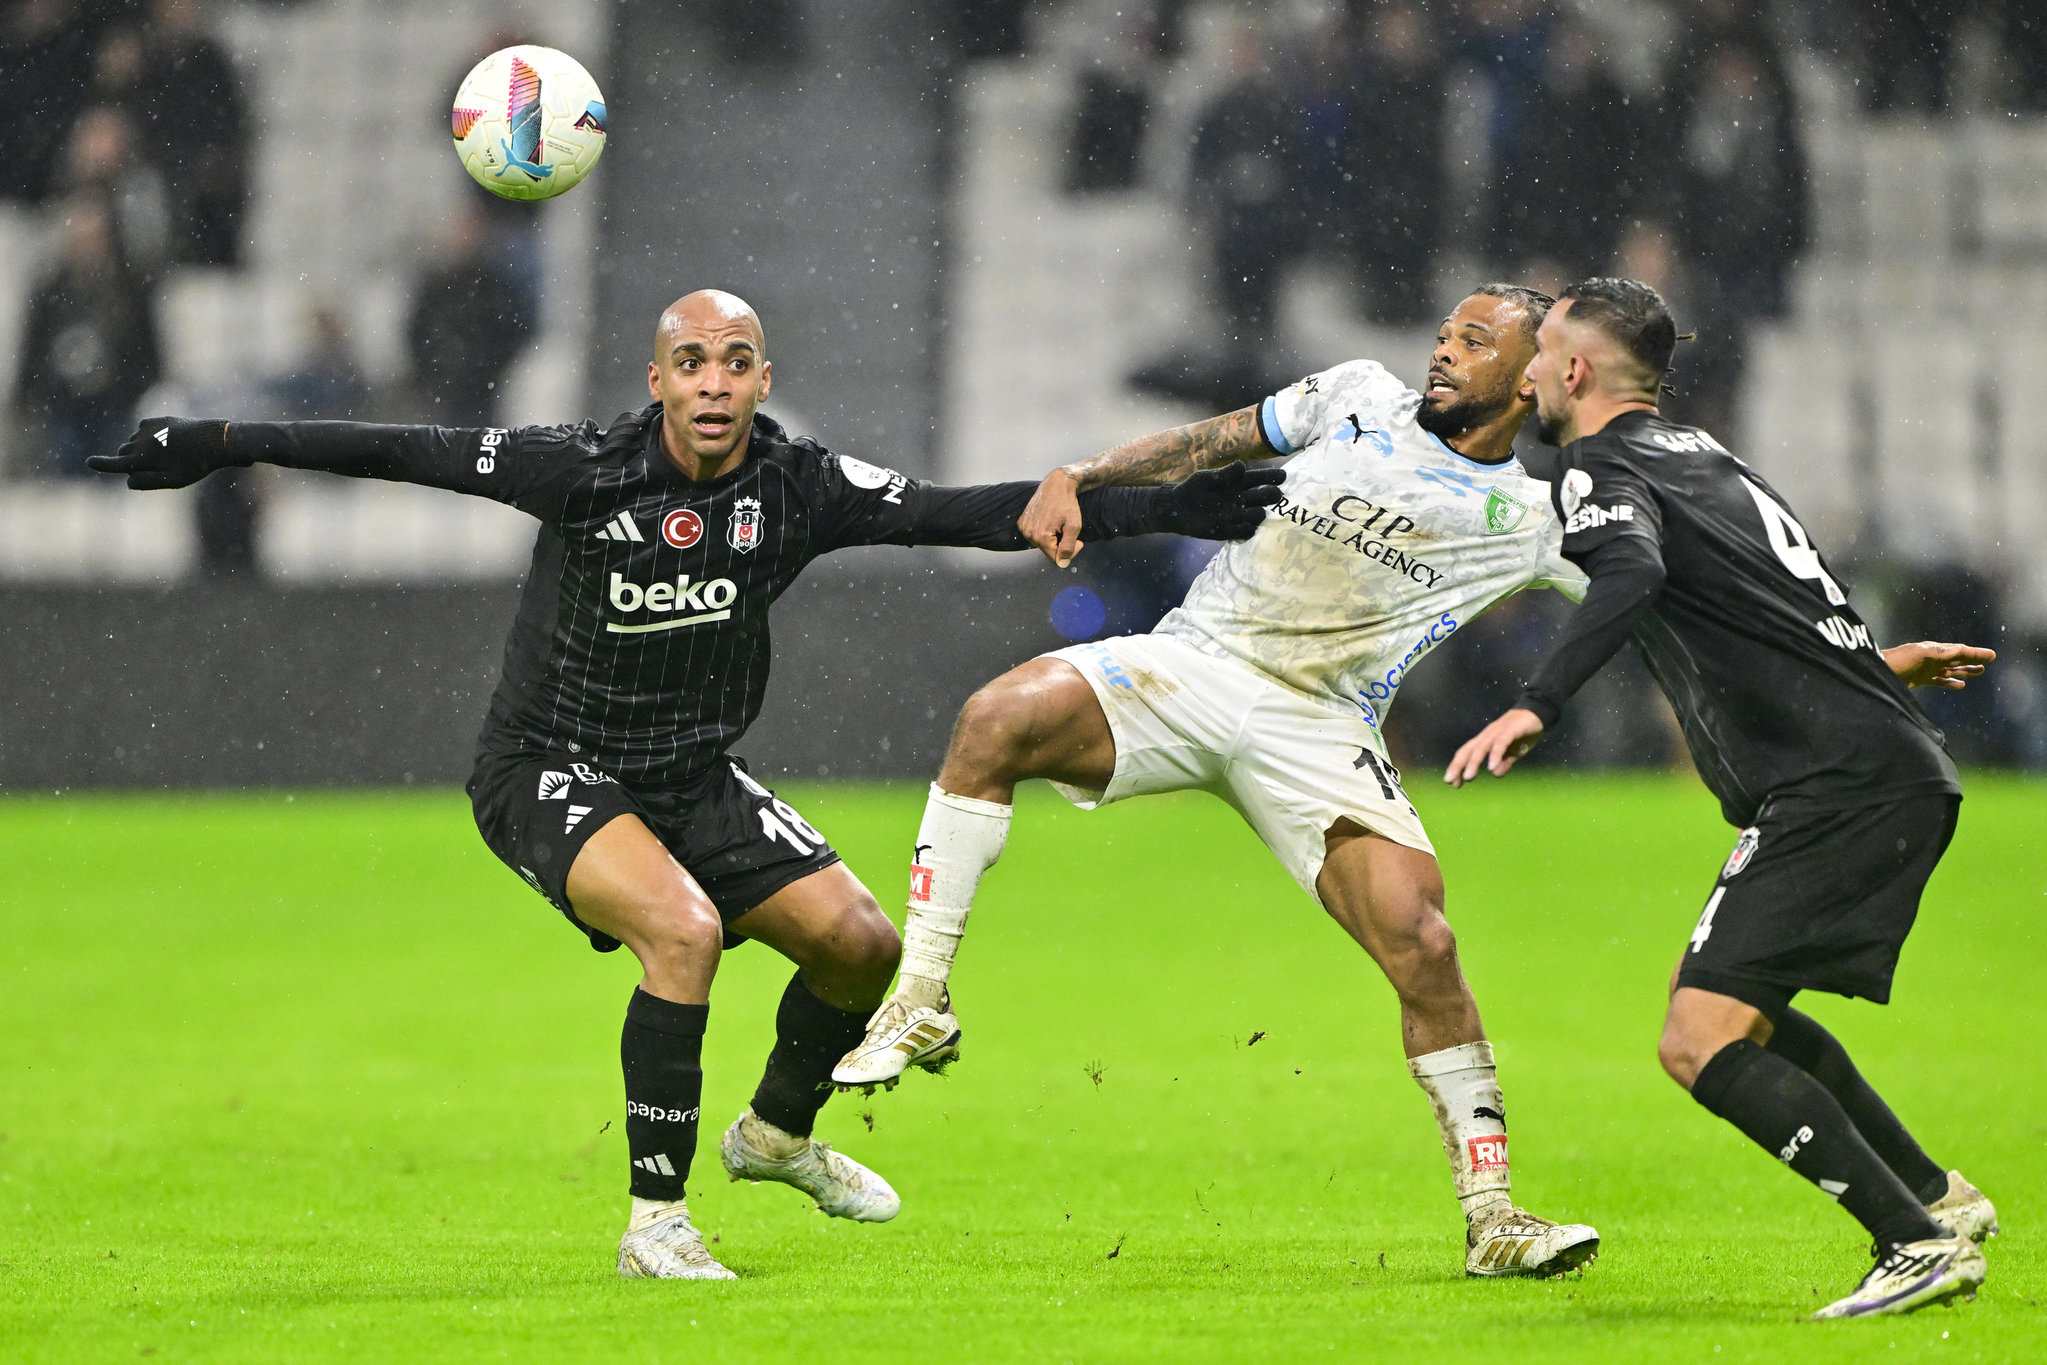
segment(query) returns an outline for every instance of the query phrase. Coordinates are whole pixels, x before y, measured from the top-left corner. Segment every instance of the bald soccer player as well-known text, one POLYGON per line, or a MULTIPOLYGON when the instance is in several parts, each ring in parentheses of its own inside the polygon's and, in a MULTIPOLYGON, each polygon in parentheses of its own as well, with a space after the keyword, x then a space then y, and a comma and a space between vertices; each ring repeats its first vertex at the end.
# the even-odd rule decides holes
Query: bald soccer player
MULTIPOLYGON (((694 1279, 733 1278, 708 1252, 683 1200, 697 1138, 709 990, 724 947, 755 938, 797 964, 777 1012, 777 1038, 751 1105, 725 1132, 720 1155, 731 1178, 792 1184, 832 1216, 879 1223, 899 1211, 897 1194, 876 1174, 811 1137, 834 1061, 860 1039, 901 955, 898 933, 818 830, 750 774, 731 749, 760 712, 769 668, 768 609, 812 559, 843 546, 880 543, 1027 549, 1017 525, 1035 482, 945 489, 827 450, 756 412, 772 383, 761 321, 739 297, 709 289, 680 299, 660 316, 647 381, 653 403, 610 424, 515 429, 146 419, 118 454, 89 461, 140 490, 186 487, 217 469, 263 463, 441 487, 509 503, 542 523, 468 788, 481 834, 490 848, 603 952, 629 946, 645 973, 627 1008, 621 1048, 633 1207, 616 1262, 620 1275, 694 1279)), ((1238 469, 1194 476, 1172 487, 1100 490, 1086 514, 1091 537, 1162 531, 1232 539, 1252 534, 1277 496, 1276 475, 1238 469)))

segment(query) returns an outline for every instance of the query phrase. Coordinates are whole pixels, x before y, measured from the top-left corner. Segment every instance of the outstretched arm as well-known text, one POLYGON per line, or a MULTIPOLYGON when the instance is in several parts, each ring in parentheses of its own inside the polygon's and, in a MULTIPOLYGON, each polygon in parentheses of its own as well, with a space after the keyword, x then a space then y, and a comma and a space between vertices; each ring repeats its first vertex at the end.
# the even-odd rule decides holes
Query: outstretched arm
MULTIPOLYGON (((1234 541, 1253 534, 1279 496, 1280 471, 1239 468, 1204 472, 1167 487, 1103 488, 1080 494, 1077 504, 1098 536, 1104 539, 1163 532, 1234 541)), ((1029 483, 949 487, 906 481, 896 496, 871 501, 846 527, 840 543, 885 543, 959 546, 997 550, 1019 550, 1031 547, 1019 528, 1019 514, 1033 493, 1029 483)))
POLYGON ((1590 580, 1582 605, 1572 615, 1557 646, 1516 704, 1458 749, 1443 776, 1454 787, 1475 779, 1481 768, 1501 777, 1538 742, 1547 728, 1555 724, 1566 701, 1612 657, 1663 589, 1664 568, 1654 543, 1639 536, 1616 537, 1583 557, 1581 562, 1590 580))
POLYGON ((1094 489, 1174 483, 1198 472, 1279 454, 1267 441, 1256 405, 1197 423, 1142 437, 1085 460, 1053 470, 1040 484, 1017 523, 1023 538, 1064 568, 1083 548, 1079 536, 1083 521, 1082 494, 1094 489))
POLYGON ((1982 675, 1987 665, 1997 657, 1994 650, 1957 644, 1924 641, 1893 646, 1880 652, 1892 671, 1909 687, 1933 686, 1948 690, 1962 690, 1969 679, 1982 675))
POLYGON ((125 475, 130 489, 169 490, 194 484, 216 469, 262 463, 444 488, 526 507, 527 501, 580 454, 564 428, 526 428, 519 431, 373 424, 337 421, 254 423, 148 418, 114 455, 92 455, 87 463, 98 472, 125 475))

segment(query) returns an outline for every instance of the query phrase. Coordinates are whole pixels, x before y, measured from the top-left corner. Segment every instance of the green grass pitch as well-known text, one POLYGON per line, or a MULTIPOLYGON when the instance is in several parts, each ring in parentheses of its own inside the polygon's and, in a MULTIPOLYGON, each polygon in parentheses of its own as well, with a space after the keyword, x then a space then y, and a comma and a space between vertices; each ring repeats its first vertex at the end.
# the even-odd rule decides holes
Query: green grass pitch
MULTIPOLYGON (((117 1360, 1341 1360, 1628 1361, 2037 1360, 2047 1353, 2042 1036, 2047 1034, 2047 784, 1979 776, 1905 957, 1893 1008, 1808 997, 1933 1150, 1993 1193, 2006 1223, 1977 1303, 1890 1321, 1807 1325, 1799 1316, 1849 1287, 1868 1263, 1853 1222, 1663 1080, 1652 1058, 1664 982, 1732 835, 1692 779, 1518 776, 1456 794, 1416 781, 1449 878, 1451 915, 1503 1064, 1520 1200, 1544 1214, 1599 1224, 1605 1251, 1585 1275, 1547 1283, 1465 1281, 1456 1206, 1426 1105, 1402 1067, 1390 990, 1219 802, 1158 798, 1087 816, 1027 791, 1004 863, 989 878, 956 982, 968 1039, 952 1076, 828 1106, 819 1132, 892 1178, 906 1211, 880 1228, 826 1221, 790 1189, 727 1184, 714 1145, 757 1079, 786 966, 756 945, 728 955, 714 999, 693 1210, 742 1279, 730 1285, 619 1282, 611 1267, 625 1202, 616 1035, 635 972, 624 954, 600 958, 480 846, 459 793, 17 798, 0 803, 0 1360, 117 1360)), ((912 786, 808 786, 787 791, 887 904, 898 904, 922 793, 912 786)))

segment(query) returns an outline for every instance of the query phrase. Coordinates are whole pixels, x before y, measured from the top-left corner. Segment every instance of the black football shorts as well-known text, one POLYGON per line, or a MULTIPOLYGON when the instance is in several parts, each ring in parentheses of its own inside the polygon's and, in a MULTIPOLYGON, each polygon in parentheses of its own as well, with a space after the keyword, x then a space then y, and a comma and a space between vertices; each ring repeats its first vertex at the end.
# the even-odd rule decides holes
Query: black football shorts
MULTIPOLYGON (((839 861, 839 855, 799 813, 746 773, 743 761, 728 755, 703 776, 679 787, 626 787, 596 766, 559 752, 530 752, 481 755, 467 787, 479 830, 492 852, 542 894, 603 953, 619 948, 619 941, 583 923, 574 913, 565 887, 571 866, 591 835, 620 814, 637 815, 699 884, 727 924, 795 881, 839 861)), ((727 929, 727 947, 744 940, 727 929)))
POLYGON ((1955 833, 1960 797, 1939 792, 1848 810, 1782 814, 1767 807, 1757 825, 1742 831, 1692 934, 1676 983, 1741 999, 1775 1019, 1798 991, 1812 989, 1887 1004, 1899 952, 1915 921, 1923 888, 1955 833))

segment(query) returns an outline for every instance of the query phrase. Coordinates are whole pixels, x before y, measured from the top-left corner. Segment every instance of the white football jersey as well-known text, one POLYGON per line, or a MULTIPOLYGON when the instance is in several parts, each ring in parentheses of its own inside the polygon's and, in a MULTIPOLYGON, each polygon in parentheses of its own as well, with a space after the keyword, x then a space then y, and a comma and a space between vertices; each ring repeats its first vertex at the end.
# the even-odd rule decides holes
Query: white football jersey
POLYGON ((1156 629, 1212 652, 1237 657, 1297 692, 1362 713, 1376 733, 1382 725, 1405 673, 1425 654, 1502 597, 1529 586, 1552 586, 1578 601, 1587 583, 1582 571, 1561 556, 1562 529, 1553 511, 1547 484, 1529 476, 1517 459, 1491 466, 1464 458, 1416 423, 1421 397, 1375 362, 1360 359, 1311 376, 1263 402, 1260 416, 1267 439, 1289 459, 1280 502, 1252 538, 1225 546, 1156 629))

